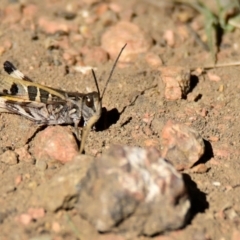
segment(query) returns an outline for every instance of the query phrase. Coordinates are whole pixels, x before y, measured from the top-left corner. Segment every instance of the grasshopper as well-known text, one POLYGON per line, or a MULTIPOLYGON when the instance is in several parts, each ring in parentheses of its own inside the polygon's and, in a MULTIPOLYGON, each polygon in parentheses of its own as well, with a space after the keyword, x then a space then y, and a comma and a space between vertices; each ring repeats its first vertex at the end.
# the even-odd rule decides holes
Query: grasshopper
POLYGON ((99 119, 102 112, 102 100, 107 86, 111 78, 118 61, 126 45, 125 44, 118 55, 111 70, 103 91, 101 96, 95 72, 92 69, 92 72, 97 90, 89 93, 69 92, 45 86, 34 82, 20 71, 9 61, 4 62, 4 70, 10 75, 0 75, 0 112, 5 112, 18 114, 23 116, 39 125, 73 124, 74 126, 76 136, 81 142, 79 152, 83 153, 86 140, 91 129, 99 119), (78 125, 83 117, 84 125, 81 132, 79 130, 78 125))

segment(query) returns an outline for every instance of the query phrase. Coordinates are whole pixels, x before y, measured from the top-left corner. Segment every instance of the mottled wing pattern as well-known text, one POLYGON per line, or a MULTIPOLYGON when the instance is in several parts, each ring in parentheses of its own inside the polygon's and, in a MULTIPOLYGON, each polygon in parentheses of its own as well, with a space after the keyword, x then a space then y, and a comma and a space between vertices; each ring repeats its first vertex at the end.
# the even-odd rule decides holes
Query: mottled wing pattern
POLYGON ((19 114, 33 121, 41 123, 43 119, 43 115, 39 113, 45 108, 45 104, 44 103, 36 102, 31 101, 22 99, 15 96, 8 96, 10 95, 2 96, 0 94, 0 112, 5 112, 19 114))
POLYGON ((77 119, 82 116, 78 112, 72 109, 73 105, 69 100, 67 93, 49 88, 40 84, 35 83, 21 72, 10 62, 6 61, 4 64, 4 70, 11 76, 0 75, 0 112, 7 112, 19 114, 39 124, 46 124, 50 125, 54 124, 73 123, 72 116, 78 114, 77 119))

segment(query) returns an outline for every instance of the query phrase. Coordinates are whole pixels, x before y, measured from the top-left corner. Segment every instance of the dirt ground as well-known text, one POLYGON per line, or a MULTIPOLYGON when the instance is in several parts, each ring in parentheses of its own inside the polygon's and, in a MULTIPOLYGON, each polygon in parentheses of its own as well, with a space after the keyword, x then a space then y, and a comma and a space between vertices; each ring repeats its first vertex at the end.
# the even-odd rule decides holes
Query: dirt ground
MULTIPOLYGON (((100 89, 103 89, 113 63, 113 59, 109 59, 110 52, 103 47, 109 44, 109 48, 119 52, 124 43, 120 38, 115 38, 115 46, 102 37, 104 33, 121 21, 135 24, 144 34, 142 50, 137 49, 123 64, 124 56, 120 60, 103 98, 103 116, 95 131, 91 132, 86 144, 85 151, 88 155, 96 156, 106 151, 111 144, 147 147, 152 144, 161 150, 161 131, 167 120, 175 120, 188 125, 197 130, 206 142, 207 151, 205 160, 208 171, 201 174, 186 169, 183 173, 192 196, 192 216, 190 221, 183 229, 173 232, 167 232, 162 236, 156 236, 152 239, 190 239, 235 240, 240 239, 240 181, 239 177, 240 133, 239 117, 240 85, 239 81, 240 67, 225 67, 212 69, 192 79, 194 85, 190 94, 197 96, 194 100, 190 98, 168 101, 164 98, 164 86, 160 81, 160 69, 158 65, 171 66, 181 66, 187 69, 201 67, 212 63, 211 54, 203 49, 187 29, 186 23, 179 21, 178 16, 183 12, 188 10, 158 3, 163 1, 131 0, 103 1, 91 0, 78 1, 55 0, 18 0, 2 0, 0 8, 0 65, 8 59, 36 82, 67 91, 87 92, 87 89, 95 89, 91 73, 83 74, 76 70, 76 66, 89 66, 97 68, 96 73, 98 77, 100 89), (157 65, 151 63, 150 56, 158 57, 157 65), (100 55, 95 54, 99 51, 100 55)), ((0 163, 0 239, 38 239, 123 239, 119 236, 98 234, 96 230, 78 215, 75 208, 53 212, 40 210, 32 220, 27 222, 30 209, 29 200, 39 186, 45 184, 63 167, 59 164, 43 169, 35 164, 35 159, 27 160, 23 158, 14 163, 8 159, 0 163)), ((1 113, 0 118, 0 155, 9 150, 13 151, 26 147, 30 152, 36 136, 37 126, 23 117, 13 114, 1 113)), ((240 30, 236 29, 223 35, 217 58, 219 63, 239 61, 239 48, 240 30)), ((204 39, 203 19, 198 13, 189 11, 192 16, 191 24, 204 39)), ((149 239, 142 236, 137 239, 149 239)), ((128 47, 133 49, 133 42, 128 47)))

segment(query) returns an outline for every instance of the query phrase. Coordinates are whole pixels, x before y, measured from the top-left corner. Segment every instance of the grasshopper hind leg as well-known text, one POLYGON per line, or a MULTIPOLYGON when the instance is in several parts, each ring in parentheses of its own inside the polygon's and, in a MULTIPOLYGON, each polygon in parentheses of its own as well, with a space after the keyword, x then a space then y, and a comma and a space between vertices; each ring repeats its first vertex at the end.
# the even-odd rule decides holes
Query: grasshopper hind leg
POLYGON ((88 126, 83 127, 82 131, 81 132, 81 141, 79 153, 82 154, 84 150, 84 148, 86 141, 87 138, 91 129, 91 127, 87 125, 88 126))
POLYGON ((81 154, 83 153, 85 144, 88 136, 92 128, 98 120, 100 116, 101 115, 95 115, 93 116, 89 119, 87 123, 83 128, 81 132, 81 140, 79 153, 81 154))
POLYGON ((74 121, 74 126, 72 130, 73 133, 79 142, 81 142, 81 131, 78 126, 80 121, 78 120, 76 121, 74 121))
POLYGON ((88 135, 91 129, 92 128, 87 125, 82 128, 82 130, 78 127, 79 123, 79 121, 75 121, 74 124, 73 132, 77 139, 80 143, 79 153, 82 154, 84 150, 85 143, 88 135))

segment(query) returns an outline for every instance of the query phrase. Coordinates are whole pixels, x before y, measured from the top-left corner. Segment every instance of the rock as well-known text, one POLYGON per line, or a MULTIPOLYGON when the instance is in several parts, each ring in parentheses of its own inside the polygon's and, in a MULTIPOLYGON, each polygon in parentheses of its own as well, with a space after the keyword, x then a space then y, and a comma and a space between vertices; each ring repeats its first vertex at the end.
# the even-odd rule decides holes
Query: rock
POLYGON ((60 232, 61 231, 61 227, 59 223, 57 222, 53 222, 52 225, 52 231, 56 233, 60 232))
POLYGON ((132 56, 138 55, 138 54, 146 52, 150 47, 151 45, 151 41, 147 35, 136 25, 132 23, 126 21, 122 21, 113 26, 114 27, 109 27, 107 31, 102 35, 101 44, 103 49, 108 52, 111 58, 115 60, 118 55, 120 50, 126 43, 128 44, 121 56, 121 62, 128 62, 132 60, 132 56))
POLYGON ((114 24, 118 21, 118 17, 117 17, 116 13, 110 10, 107 11, 103 14, 102 15, 100 19, 101 22, 104 27, 106 27, 110 26, 114 24))
POLYGON ((78 153, 78 147, 75 139, 70 129, 65 127, 59 126, 51 126, 37 134, 36 138, 34 139, 34 143, 32 151, 34 156, 35 156, 36 160, 41 160, 45 161, 54 160, 64 163, 71 161, 78 153))
POLYGON ((161 59, 157 54, 151 52, 147 52, 149 53, 146 53, 145 59, 149 66, 153 68, 158 68, 162 66, 163 64, 162 60, 161 59))
POLYGON ((192 168, 191 167, 191 172, 196 173, 206 173, 209 169, 205 164, 201 163, 202 164, 199 164, 195 166, 192 168))
POLYGON ((12 48, 13 44, 11 40, 5 40, 3 43, 3 47, 4 45, 5 49, 10 50, 12 48))
POLYGON ((28 214, 30 215, 33 220, 38 220, 36 219, 43 218, 45 215, 45 210, 42 208, 29 208, 28 210, 28 214))
POLYGON ((26 19, 33 20, 36 16, 38 12, 38 6, 34 4, 29 4, 25 6, 24 6, 22 10, 23 16, 26 19))
POLYGON ((21 5, 19 4, 8 4, 8 5, 4 10, 4 17, 2 23, 5 23, 12 24, 16 23, 20 21, 22 16, 21 11, 21 5))
POLYGON ((100 47, 93 47, 89 48, 87 47, 83 47, 81 50, 81 52, 84 57, 84 63, 87 65, 93 66, 106 63, 108 59, 108 55, 107 52, 100 47))
POLYGON ((47 169, 48 165, 46 162, 40 159, 41 160, 37 160, 36 162, 36 166, 39 170, 43 171, 47 169))
POLYGON ((0 47, 0 56, 4 55, 2 54, 5 53, 6 51, 5 47, 1 46, 0 47))
POLYGON ((30 199, 28 205, 29 206, 39 207, 40 206, 47 210, 53 212, 60 209, 69 209, 73 207, 78 197, 79 190, 78 185, 81 180, 85 175, 88 169, 92 162, 93 158, 85 155, 77 155, 73 160, 73 161, 63 166, 61 170, 49 180, 41 185, 35 189, 34 193, 30 199))
POLYGON ((183 124, 179 123, 175 123, 169 120, 163 128, 162 133, 162 148, 163 146, 162 156, 172 162, 174 166, 178 169, 183 169, 192 167, 201 157, 205 150, 205 146, 202 138, 199 133, 195 130, 183 124))
POLYGON ((158 148, 160 144, 159 143, 159 139, 155 137, 156 138, 151 137, 153 138, 146 139, 144 142, 145 146, 148 147, 154 147, 158 148))
POLYGON ((20 162, 23 161, 29 163, 34 163, 34 159, 33 158, 28 151, 28 145, 26 145, 24 146, 19 148, 14 151, 18 154, 18 158, 20 162))
POLYGON ((108 152, 94 161, 86 175, 79 184, 79 199, 77 205, 79 211, 82 217, 91 223, 98 231, 103 232, 123 234, 126 238, 131 239, 138 235, 145 235, 150 236, 170 230, 181 228, 186 222, 190 206, 190 203, 182 177, 169 162, 163 159, 158 151, 154 148, 142 149, 137 147, 117 146, 113 146, 108 152))
POLYGON ((208 72, 207 75, 210 81, 219 82, 221 79, 222 78, 217 75, 210 72, 208 72))
POLYGON ((28 225, 34 220, 38 220, 36 219, 43 218, 45 215, 45 210, 42 208, 29 208, 28 211, 28 213, 24 213, 16 217, 16 221, 20 222, 21 223, 24 225, 28 225))
POLYGON ((72 48, 65 50, 62 56, 63 56, 63 58, 66 62, 67 64, 71 66, 72 65, 73 65, 77 62, 77 58, 78 52, 74 49, 70 49, 72 48))
MULTIPOLYGON (((165 85, 165 98, 169 100, 173 100, 182 99, 182 97, 185 97, 190 89, 190 76, 191 78, 190 70, 183 67, 160 67, 159 69, 161 73, 160 77, 160 81, 163 81, 165 85)), ((162 91, 162 87, 160 82, 159 86, 160 88, 160 92, 162 91)))
POLYGON ((201 94, 193 92, 191 92, 187 94, 187 100, 189 101, 193 101, 191 102, 195 101, 199 101, 197 100, 201 99, 201 94))
POLYGON ((66 34, 69 34, 70 31, 74 31, 77 32, 77 26, 71 22, 71 24, 63 20, 59 20, 57 21, 51 20, 45 17, 40 17, 38 21, 39 28, 44 32, 48 34, 55 34, 58 32, 62 32, 66 34))
POLYGON ((169 47, 174 47, 175 43, 175 39, 174 32, 171 30, 166 30, 163 36, 163 38, 166 42, 169 47))
POLYGON ((24 213, 16 217, 16 221, 17 221, 24 225, 29 225, 32 220, 31 216, 28 214, 24 213))
POLYGON ((6 164, 10 165, 14 165, 18 163, 17 154, 14 152, 10 150, 5 151, 1 156, 0 154, 0 162, 6 163, 6 164))
POLYGON ((236 240, 240 239, 240 231, 235 229, 232 233, 232 235, 231 240, 236 240))

